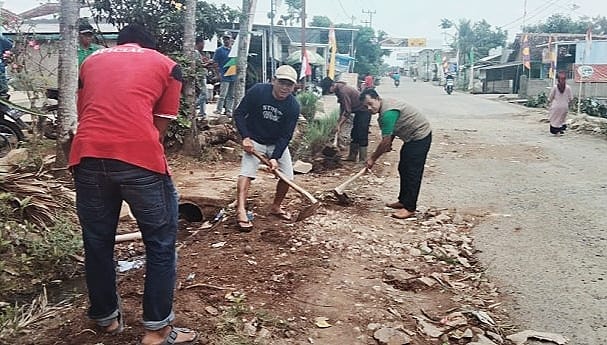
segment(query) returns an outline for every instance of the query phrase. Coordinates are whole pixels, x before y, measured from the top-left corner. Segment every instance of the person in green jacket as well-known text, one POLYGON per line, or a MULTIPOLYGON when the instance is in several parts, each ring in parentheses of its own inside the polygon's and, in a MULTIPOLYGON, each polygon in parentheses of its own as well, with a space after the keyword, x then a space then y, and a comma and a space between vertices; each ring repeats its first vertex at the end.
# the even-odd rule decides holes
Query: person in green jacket
POLYGON ((382 139, 373 153, 367 160, 366 165, 370 170, 382 154, 391 151, 394 138, 399 137, 404 143, 400 151, 398 170, 400 177, 400 184, 398 201, 386 205, 391 208, 396 209, 392 216, 399 219, 409 218, 415 214, 426 158, 431 145, 432 138, 430 124, 423 114, 416 108, 404 102, 396 100, 382 99, 375 89, 367 89, 360 93, 360 100, 372 114, 379 113, 378 121, 381 131, 382 139))
POLYGON ((79 35, 78 58, 78 66, 80 66, 85 59, 94 52, 104 47, 93 43, 94 37, 94 30, 92 26, 87 22, 83 22, 79 24, 79 35))

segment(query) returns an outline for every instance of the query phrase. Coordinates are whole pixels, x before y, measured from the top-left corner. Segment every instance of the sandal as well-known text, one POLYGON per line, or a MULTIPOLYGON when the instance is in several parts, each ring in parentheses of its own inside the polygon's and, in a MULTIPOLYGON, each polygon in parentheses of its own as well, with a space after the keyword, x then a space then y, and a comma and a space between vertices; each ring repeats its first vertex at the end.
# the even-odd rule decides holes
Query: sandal
POLYGON ((404 207, 404 205, 398 201, 397 202, 389 203, 386 204, 386 208, 387 207, 394 209, 403 209, 404 207))
POLYGON ((118 314, 114 320, 118 321, 118 326, 112 330, 108 330, 108 327, 112 325, 113 321, 108 325, 106 326, 97 325, 107 334, 110 335, 116 335, 122 333, 125 327, 124 319, 124 315, 122 307, 122 303, 120 297, 118 297, 118 314))
POLYGON ((193 344, 198 341, 199 334, 195 331, 190 329, 184 328, 180 328, 170 325, 171 331, 160 345, 182 345, 193 344), (185 334, 194 333, 195 337, 191 340, 187 341, 177 342, 177 338, 180 333, 185 334))
POLYGON ((281 209, 277 212, 272 212, 271 210, 269 214, 278 218, 282 220, 289 221, 293 220, 292 219, 292 217, 290 213, 282 209, 281 209))

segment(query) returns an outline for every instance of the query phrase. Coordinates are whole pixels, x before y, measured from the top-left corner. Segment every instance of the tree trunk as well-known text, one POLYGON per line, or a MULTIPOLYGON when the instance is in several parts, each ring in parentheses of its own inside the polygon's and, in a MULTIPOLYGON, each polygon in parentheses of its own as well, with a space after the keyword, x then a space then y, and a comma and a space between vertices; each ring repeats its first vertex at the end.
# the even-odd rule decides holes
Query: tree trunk
POLYGON ((62 168, 67 166, 68 158, 71 145, 71 141, 76 130, 77 119, 76 96, 78 81, 77 40, 77 24, 80 6, 78 0, 60 0, 61 9, 60 30, 62 39, 60 45, 60 50, 58 68, 59 72, 58 79, 59 98, 58 111, 58 133, 56 151, 55 167, 62 168))
POLYGON ((196 100, 195 87, 196 79, 195 75, 196 67, 196 62, 194 58, 195 33, 196 21, 196 0, 187 0, 185 6, 184 32, 183 43, 183 52, 184 56, 189 57, 189 65, 186 69, 190 73, 185 73, 184 84, 183 86, 184 90, 186 113, 192 125, 191 126, 189 132, 184 139, 184 153, 191 156, 198 157, 201 153, 201 146, 197 139, 198 135, 198 129, 196 123, 196 100))
POLYGON ((239 39, 238 46, 237 80, 236 81, 234 98, 236 106, 244 96, 246 84, 247 59, 249 50, 250 34, 252 28, 257 0, 242 0, 242 13, 240 21, 240 28, 238 38, 239 39))
POLYGON ((207 130, 201 131, 199 137, 199 141, 201 146, 209 146, 223 144, 229 141, 240 142, 237 132, 233 126, 228 124, 223 125, 218 125, 212 126, 207 130))

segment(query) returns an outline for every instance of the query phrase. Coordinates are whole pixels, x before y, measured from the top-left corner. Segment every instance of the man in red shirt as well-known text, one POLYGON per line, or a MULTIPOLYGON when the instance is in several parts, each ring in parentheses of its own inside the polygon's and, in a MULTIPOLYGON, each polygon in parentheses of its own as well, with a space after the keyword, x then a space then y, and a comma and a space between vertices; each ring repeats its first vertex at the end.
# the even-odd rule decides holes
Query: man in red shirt
POLYGON ((171 179, 162 143, 169 122, 177 116, 182 80, 180 67, 174 61, 154 50, 156 41, 141 25, 128 25, 119 32, 117 46, 96 51, 83 62, 79 75, 78 108, 78 129, 71 148, 69 163, 74 175, 77 211, 83 233, 86 278, 90 304, 88 315, 105 332, 115 334, 121 332, 124 326, 124 317, 117 289, 113 254, 115 234, 122 202, 128 203, 140 229, 146 249, 146 267, 143 300, 143 324, 146 330, 141 344, 158 344, 162 343, 189 344, 197 338, 197 333, 187 329, 172 327, 174 316, 172 305, 176 276, 176 257, 175 246, 178 214, 177 193, 171 179))

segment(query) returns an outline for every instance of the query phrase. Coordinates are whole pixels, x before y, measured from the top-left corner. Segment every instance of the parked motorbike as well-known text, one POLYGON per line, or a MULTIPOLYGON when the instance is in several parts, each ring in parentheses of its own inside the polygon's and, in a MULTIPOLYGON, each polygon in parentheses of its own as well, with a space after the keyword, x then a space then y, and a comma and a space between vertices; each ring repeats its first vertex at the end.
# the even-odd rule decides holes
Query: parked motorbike
POLYGON ((5 101, 9 100, 2 99, 0 102, 0 157, 4 157, 10 150, 17 148, 20 142, 25 140, 25 135, 22 130, 27 128, 27 125, 19 118, 24 114, 19 111, 10 107, 5 101))
MULTIPOLYGON (((22 117, 27 114, 37 117, 37 131, 45 137, 53 140, 57 138, 57 104, 45 104, 42 109, 43 114, 20 106, 9 101, 9 97, 0 99, 0 157, 5 156, 9 151, 18 147, 19 143, 26 140, 26 136, 25 132, 33 132, 34 130, 31 124, 24 122, 22 117)), ((47 98, 53 99, 53 97, 58 98, 58 93, 56 89, 48 89, 53 91, 47 91, 47 98)))
POLYGON ((453 91, 454 84, 454 80, 450 78, 446 79, 445 91, 450 95, 453 91))

